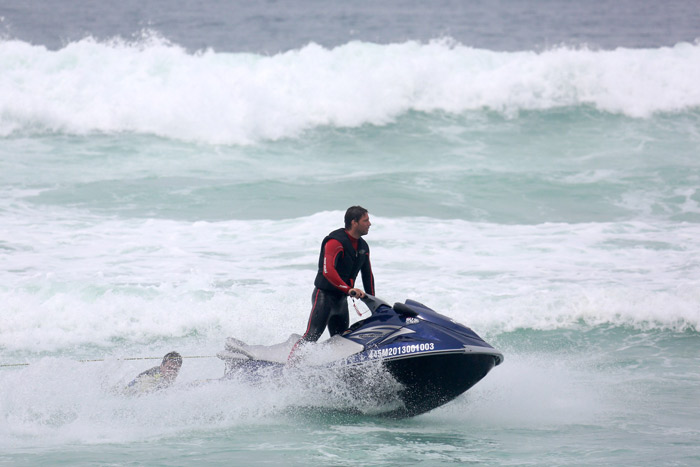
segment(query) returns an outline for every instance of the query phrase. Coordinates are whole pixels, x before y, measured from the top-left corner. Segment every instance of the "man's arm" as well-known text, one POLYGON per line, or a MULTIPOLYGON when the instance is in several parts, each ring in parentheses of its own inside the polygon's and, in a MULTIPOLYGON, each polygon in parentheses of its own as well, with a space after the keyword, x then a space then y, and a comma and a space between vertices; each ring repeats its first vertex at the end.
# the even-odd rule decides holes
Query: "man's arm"
POLYGON ((352 288, 341 279, 335 267, 337 256, 343 254, 343 246, 338 240, 330 239, 325 243, 324 252, 323 276, 334 286, 347 295, 350 290, 352 288))
POLYGON ((362 277, 363 285, 365 292, 371 295, 375 295, 375 287, 373 274, 369 257, 369 253, 366 253, 367 257, 365 262, 362 268, 362 277))

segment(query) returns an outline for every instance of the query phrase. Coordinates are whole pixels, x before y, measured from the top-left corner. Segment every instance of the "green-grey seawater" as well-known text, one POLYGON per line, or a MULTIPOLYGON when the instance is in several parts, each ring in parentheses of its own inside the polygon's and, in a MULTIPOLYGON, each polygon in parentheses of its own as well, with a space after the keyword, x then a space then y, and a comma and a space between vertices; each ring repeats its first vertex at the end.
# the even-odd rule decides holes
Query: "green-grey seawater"
POLYGON ((33 2, 35 9, 0 7, 0 342, 0 465, 437 465, 463 463, 490 465, 694 465, 700 463, 700 351, 700 50, 693 32, 698 12, 693 2, 594 2, 586 5, 555 1, 552 10, 532 2, 408 2, 327 4, 322 12, 305 0, 294 0, 284 12, 271 5, 199 5, 182 0, 157 7, 139 4, 72 6, 33 2), (413 298, 470 327, 505 355, 505 361, 460 398, 428 414, 403 421, 379 417, 366 396, 325 374, 253 384, 242 377, 220 382, 224 364, 215 356, 229 335, 253 344, 279 343, 306 326, 320 239, 341 224, 345 207, 363 204, 371 214, 370 243, 378 296, 390 302, 413 298), (173 388, 138 398, 123 397, 119 389, 174 349, 186 358, 173 388))

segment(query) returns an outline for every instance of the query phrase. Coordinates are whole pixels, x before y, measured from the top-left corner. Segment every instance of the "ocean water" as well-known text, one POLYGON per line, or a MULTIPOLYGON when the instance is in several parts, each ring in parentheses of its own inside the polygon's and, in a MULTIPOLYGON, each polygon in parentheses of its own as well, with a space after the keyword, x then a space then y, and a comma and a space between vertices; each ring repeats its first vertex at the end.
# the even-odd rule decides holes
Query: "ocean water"
POLYGON ((697 465, 700 461, 700 103, 700 9, 694 1, 651 1, 347 2, 179 2, 0 2, 0 465, 436 465, 460 463, 491 465, 697 465), (363 397, 332 380, 276 382, 259 388, 242 381, 193 385, 223 375, 223 363, 215 357, 229 335, 256 344, 279 342, 305 327, 321 237, 341 225, 344 210, 355 203, 368 207, 373 225, 368 235, 378 295, 390 302, 413 298, 467 325, 504 353, 506 361, 462 397, 428 414, 402 421, 375 417, 363 397), (168 392, 130 399, 113 392, 173 349, 186 357, 176 384, 168 392))

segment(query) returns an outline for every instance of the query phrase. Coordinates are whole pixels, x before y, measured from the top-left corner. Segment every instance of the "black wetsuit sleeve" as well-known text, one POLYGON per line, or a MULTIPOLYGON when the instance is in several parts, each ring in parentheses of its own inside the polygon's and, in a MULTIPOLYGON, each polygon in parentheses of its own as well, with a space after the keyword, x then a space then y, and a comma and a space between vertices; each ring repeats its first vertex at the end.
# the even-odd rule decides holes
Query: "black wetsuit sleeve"
POLYGON ((375 290, 374 279, 370 262, 369 253, 367 253, 367 257, 361 269, 364 291, 371 295, 375 295, 375 290))

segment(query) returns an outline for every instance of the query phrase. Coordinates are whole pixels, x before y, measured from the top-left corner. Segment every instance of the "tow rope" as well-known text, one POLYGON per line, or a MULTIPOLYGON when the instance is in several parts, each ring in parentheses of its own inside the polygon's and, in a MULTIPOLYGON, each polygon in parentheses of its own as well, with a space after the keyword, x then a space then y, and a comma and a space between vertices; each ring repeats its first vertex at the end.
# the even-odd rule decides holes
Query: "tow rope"
MULTIPOLYGON (((164 357, 127 357, 125 358, 117 358, 116 360, 126 361, 143 360, 162 360, 164 357)), ((29 366, 31 363, 9 363, 5 364, 0 364, 0 367, 10 367, 29 366)), ((82 363, 97 362, 103 362, 108 359, 83 359, 77 361, 82 363)), ((186 359, 213 358, 217 356, 210 356, 206 355, 204 356, 184 356, 181 358, 186 359)))

